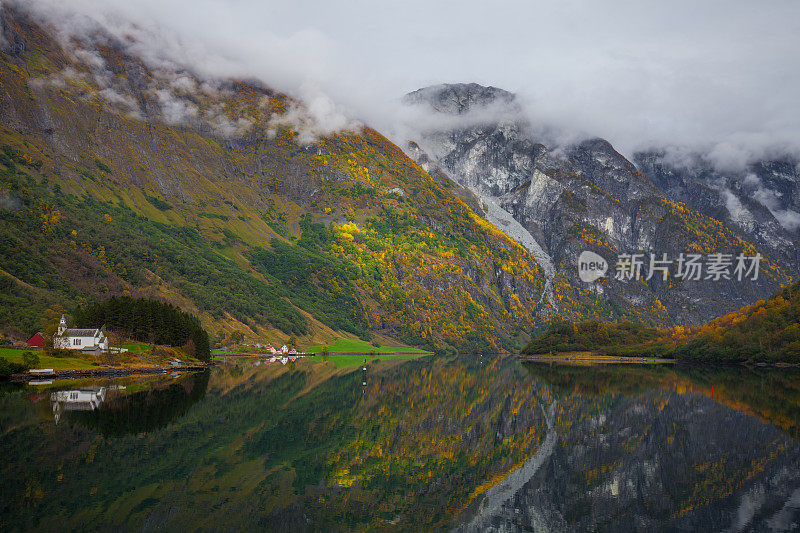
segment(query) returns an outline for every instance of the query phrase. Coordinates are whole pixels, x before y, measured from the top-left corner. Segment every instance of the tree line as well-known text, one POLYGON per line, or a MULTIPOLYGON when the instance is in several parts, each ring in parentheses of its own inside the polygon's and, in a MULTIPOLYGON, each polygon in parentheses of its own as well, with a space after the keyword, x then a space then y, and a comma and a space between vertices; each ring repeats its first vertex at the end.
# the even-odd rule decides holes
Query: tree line
POLYGON ((534 354, 553 352, 591 351, 607 355, 663 357, 689 361, 731 363, 745 362, 800 363, 800 282, 796 282, 765 301, 760 301, 713 320, 703 326, 678 326, 666 329, 659 329, 629 322, 614 324, 592 320, 574 323, 558 318, 554 319, 543 332, 535 338, 523 349, 523 353, 534 354))
POLYGON ((209 337, 196 317, 179 309, 171 304, 151 299, 123 296, 116 297, 80 308, 73 315, 78 327, 97 327, 104 325, 109 329, 122 334, 126 337, 137 341, 186 348, 187 354, 204 361, 210 360, 210 346, 209 337))

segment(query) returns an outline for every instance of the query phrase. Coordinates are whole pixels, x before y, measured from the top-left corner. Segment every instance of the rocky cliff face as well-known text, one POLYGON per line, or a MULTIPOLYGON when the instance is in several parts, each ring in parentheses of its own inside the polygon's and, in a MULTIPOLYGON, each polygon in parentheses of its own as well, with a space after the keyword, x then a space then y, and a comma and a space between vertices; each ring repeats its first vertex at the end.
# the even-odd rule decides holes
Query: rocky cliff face
POLYGON ((724 171, 718 170, 700 155, 694 154, 679 158, 660 152, 639 152, 632 157, 640 170, 652 179, 655 184, 674 200, 679 201, 708 216, 735 228, 754 242, 760 245, 782 260, 796 272, 800 266, 800 252, 797 245, 800 236, 800 162, 790 157, 752 163, 744 170, 724 171))
MULTIPOLYGON (((456 181, 482 197, 487 204, 497 204, 522 227, 508 233, 521 242, 532 239, 537 244, 528 247, 547 273, 547 264, 555 266, 549 275, 554 307, 567 316, 624 316, 630 311, 658 323, 698 323, 770 295, 789 280, 794 257, 786 231, 770 237, 769 229, 775 229, 775 217, 753 208, 764 220, 764 226, 751 232, 714 215, 712 209, 701 209, 701 203, 689 202, 689 184, 684 198, 663 185, 665 180, 652 178, 648 172, 643 172, 602 139, 593 139, 552 150, 538 142, 510 92, 473 85, 437 85, 405 95, 405 103, 428 112, 434 125, 418 131, 412 156, 429 167, 437 166, 456 181), (617 255, 643 253, 647 263, 650 254, 675 260, 682 253, 764 255, 767 259, 757 281, 663 279, 659 274, 648 280, 616 280, 612 278, 617 255), (577 267, 578 256, 588 249, 609 261, 612 275, 590 284, 579 281, 577 267)), ((790 190, 791 178, 783 177, 781 183, 790 190)), ((786 206, 794 198, 787 191, 786 206)))
POLYGON ((522 110, 516 105, 513 94, 500 89, 471 84, 433 86, 410 93, 404 97, 404 102, 410 105, 429 107, 431 112, 442 116, 457 115, 464 126, 456 129, 432 129, 424 132, 421 145, 432 159, 453 175, 457 181, 475 191, 497 197, 513 191, 529 179, 535 169, 535 161, 547 151, 543 145, 534 142, 526 132, 526 124, 518 120, 522 110))

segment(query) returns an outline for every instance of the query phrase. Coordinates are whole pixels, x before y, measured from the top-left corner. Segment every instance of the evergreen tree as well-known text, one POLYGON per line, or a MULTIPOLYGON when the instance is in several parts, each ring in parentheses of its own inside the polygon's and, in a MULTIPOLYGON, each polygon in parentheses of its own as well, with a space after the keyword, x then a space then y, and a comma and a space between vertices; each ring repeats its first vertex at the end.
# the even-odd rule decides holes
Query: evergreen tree
POLYGON ((75 320, 78 327, 97 327, 104 325, 110 330, 116 331, 133 340, 178 347, 184 347, 191 343, 195 358, 206 361, 210 360, 210 347, 209 336, 195 316, 182 311, 171 304, 150 299, 120 296, 76 310, 75 320))

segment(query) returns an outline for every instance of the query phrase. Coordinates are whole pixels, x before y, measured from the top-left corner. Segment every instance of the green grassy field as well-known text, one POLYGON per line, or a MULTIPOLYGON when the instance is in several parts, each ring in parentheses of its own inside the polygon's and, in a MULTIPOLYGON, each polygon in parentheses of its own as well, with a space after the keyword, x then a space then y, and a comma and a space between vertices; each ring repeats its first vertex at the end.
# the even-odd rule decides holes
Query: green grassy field
POLYGON ((122 344, 117 347, 124 348, 131 352, 136 353, 144 353, 148 352, 152 349, 151 345, 139 342, 129 342, 131 343, 122 344))
POLYGON ((324 359, 322 355, 316 355, 309 358, 311 360, 321 362, 325 361, 332 362, 338 368, 344 368, 357 366, 363 363, 364 359, 369 363, 396 359, 399 360, 420 358, 429 355, 426 353, 418 353, 414 354, 380 355, 375 357, 359 355, 331 355, 324 359))
MULTIPOLYGON (((42 354, 41 350, 30 350, 39 356, 39 363, 36 368, 51 368, 55 370, 79 369, 86 368, 91 368, 92 364, 84 359, 69 357, 59 358, 46 356, 42 354)), ((6 348, 0 348, 0 356, 12 362, 18 363, 22 363, 22 354, 26 351, 6 348)))
MULTIPOLYGON (((430 353, 423 350, 410 347, 385 346, 383 345, 376 347, 365 341, 361 340, 337 339, 334 343, 328 346, 329 352, 348 353, 369 353, 373 352, 380 353, 386 353, 407 352, 424 355, 430 353)), ((313 346, 302 350, 309 352, 321 352, 324 346, 313 346)))

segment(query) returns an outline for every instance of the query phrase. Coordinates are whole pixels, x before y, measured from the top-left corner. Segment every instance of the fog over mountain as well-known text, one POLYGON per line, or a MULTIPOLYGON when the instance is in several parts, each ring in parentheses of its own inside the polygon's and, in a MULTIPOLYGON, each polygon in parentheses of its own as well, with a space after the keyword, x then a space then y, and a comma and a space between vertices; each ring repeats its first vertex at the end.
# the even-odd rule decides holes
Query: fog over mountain
POLYGON ((514 91, 529 122, 556 145, 601 135, 626 155, 655 146, 675 154, 702 152, 717 169, 738 169, 751 160, 800 151, 800 73, 794 57, 800 45, 800 3, 772 0, 756 5, 745 1, 671 2, 514 2, 486 3, 353 2, 178 0, 169 1, 83 0, 2 0, 8 4, 30 7, 59 27, 65 40, 93 33, 97 24, 126 42, 140 56, 155 64, 166 61, 185 66, 201 76, 255 78, 306 101, 320 133, 354 125, 356 118, 398 138, 405 136, 397 124, 410 117, 398 102, 400 94, 439 82, 475 82, 514 91))

